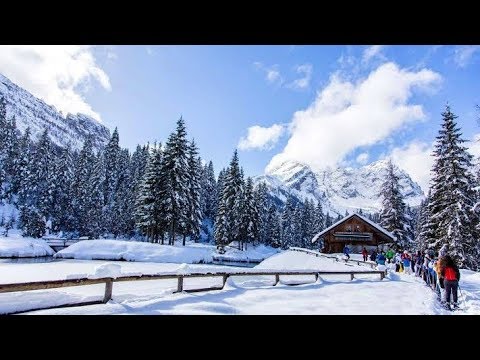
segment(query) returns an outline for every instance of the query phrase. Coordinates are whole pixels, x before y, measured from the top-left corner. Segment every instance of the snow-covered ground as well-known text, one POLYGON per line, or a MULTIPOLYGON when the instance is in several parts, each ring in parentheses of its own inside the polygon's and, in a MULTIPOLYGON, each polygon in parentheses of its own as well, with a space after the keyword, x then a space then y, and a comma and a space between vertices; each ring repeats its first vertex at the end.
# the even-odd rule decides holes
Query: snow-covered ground
POLYGON ((249 246, 246 250, 242 251, 233 247, 225 247, 226 253, 222 255, 215 254, 215 260, 232 261, 260 262, 269 257, 281 251, 280 249, 273 248, 269 246, 261 245, 256 246, 249 246))
POLYGON ((221 256, 216 253, 216 247, 212 245, 199 243, 191 243, 186 246, 173 246, 139 242, 132 241, 112 240, 85 240, 72 245, 65 249, 58 252, 55 256, 56 258, 89 259, 120 260, 150 262, 177 263, 212 263, 215 255, 215 260, 246 261, 260 261, 278 252, 278 250, 273 248, 262 245, 255 247, 251 247, 247 250, 243 251, 230 247, 226 248, 227 252, 221 256))
MULTIPOLYGON (((449 312, 441 308, 434 293, 420 279, 413 276, 391 272, 384 280, 380 281, 378 275, 358 275, 352 282, 348 277, 324 275, 315 284, 312 276, 311 284, 290 286, 284 284, 294 282, 295 276, 281 277, 281 283, 273 288, 273 276, 229 278, 224 290, 195 293, 173 293, 176 288, 176 280, 156 280, 114 283, 112 300, 107 304, 34 311, 29 314, 480 314, 480 273, 462 270, 460 299, 463 311, 449 312)), ((114 269, 117 275, 142 273, 147 274, 170 272, 209 271, 230 270, 253 271, 257 269, 307 269, 330 270, 369 270, 369 266, 356 266, 297 252, 286 251, 269 258, 253 270, 211 265, 168 264, 128 262, 114 263, 121 266, 114 269)), ((106 270, 111 262, 97 261, 65 260, 65 261, 40 264, 0 264, 0 283, 34 281, 92 276, 106 270)), ((31 309, 35 307, 79 301, 100 300, 103 296, 104 284, 87 286, 15 293, 0 293, 0 312, 31 309)), ((185 289, 220 285, 222 280, 218 278, 185 279, 185 289)))
POLYGON ((188 263, 210 263, 213 261, 212 256, 212 252, 209 247, 193 246, 172 246, 133 241, 111 240, 85 240, 74 244, 62 250, 55 254, 55 258, 65 258, 89 260, 94 259, 116 260, 137 261, 145 262, 188 263))
POLYGON ((18 231, 12 230, 9 233, 8 237, 0 236, 0 258, 9 257, 31 257, 50 256, 54 254, 54 251, 48 246, 44 240, 40 239, 27 238, 21 236, 18 231))

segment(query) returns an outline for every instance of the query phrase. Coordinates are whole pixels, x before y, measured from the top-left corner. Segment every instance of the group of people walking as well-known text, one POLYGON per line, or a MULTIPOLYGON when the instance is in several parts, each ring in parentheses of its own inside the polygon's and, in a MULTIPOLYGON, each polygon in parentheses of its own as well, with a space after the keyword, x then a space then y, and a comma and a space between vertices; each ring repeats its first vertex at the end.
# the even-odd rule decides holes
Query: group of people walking
MULTIPOLYGON (((452 257, 448 254, 447 247, 444 245, 436 255, 432 249, 411 254, 406 250, 402 252, 394 252, 391 248, 387 252, 371 250, 370 259, 380 265, 392 264, 391 269, 395 264, 395 271, 407 274, 415 274, 416 277, 420 277, 425 281, 426 285, 431 287, 439 296, 444 306, 449 310, 458 308, 458 283, 460 279, 460 272, 458 267, 452 257), (453 302, 450 301, 453 297, 453 302)), ((363 261, 367 261, 368 255, 368 250, 364 247, 362 250, 363 261)), ((350 249, 346 245, 343 252, 349 260, 350 258, 350 249)))

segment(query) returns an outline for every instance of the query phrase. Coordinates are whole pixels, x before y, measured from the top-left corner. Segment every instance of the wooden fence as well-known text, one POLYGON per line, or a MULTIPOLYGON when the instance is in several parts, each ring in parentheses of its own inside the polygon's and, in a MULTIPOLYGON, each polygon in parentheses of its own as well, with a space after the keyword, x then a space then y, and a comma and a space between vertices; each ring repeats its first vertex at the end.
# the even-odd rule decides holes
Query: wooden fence
POLYGON ((378 264, 371 262, 367 262, 359 260, 350 259, 346 261, 344 260, 339 260, 338 256, 329 255, 312 250, 302 248, 294 247, 290 247, 289 250, 307 253, 315 256, 318 257, 320 256, 332 259, 335 259, 338 263, 338 261, 342 261, 350 263, 356 263, 357 265, 364 264, 370 266, 371 268, 375 268, 378 264))
MULTIPOLYGON (((350 279, 353 280, 355 275, 376 274, 380 276, 381 281, 386 274, 382 271, 326 271, 304 270, 278 271, 280 270, 265 270, 263 271, 247 271, 204 273, 191 273, 181 274, 177 273, 167 274, 145 275, 125 276, 113 278, 109 277, 98 278, 94 279, 86 278, 32 282, 24 283, 0 284, 0 293, 49 289, 76 286, 81 286, 105 283, 105 289, 104 296, 102 301, 92 301, 85 303, 79 303, 25 310, 14 312, 16 313, 62 307, 88 305, 102 303, 106 303, 112 298, 113 284, 115 282, 150 280, 154 280, 177 279, 177 288, 176 292, 180 292, 184 291, 189 292, 217 290, 223 289, 229 277, 238 276, 275 276, 274 286, 280 282, 280 276, 305 275, 310 275, 315 277, 316 282, 321 275, 350 275, 350 279), (202 278, 204 277, 218 277, 222 278, 222 285, 216 287, 192 289, 184 290, 184 279, 189 278, 202 278)), ((305 284, 310 282, 295 283, 295 285, 305 284)))

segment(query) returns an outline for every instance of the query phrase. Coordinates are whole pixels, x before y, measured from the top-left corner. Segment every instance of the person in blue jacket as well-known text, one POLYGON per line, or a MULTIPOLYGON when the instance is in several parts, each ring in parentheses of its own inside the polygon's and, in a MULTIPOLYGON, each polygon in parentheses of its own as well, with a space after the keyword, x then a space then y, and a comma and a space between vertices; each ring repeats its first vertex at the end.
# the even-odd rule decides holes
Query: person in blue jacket
POLYGON ((344 255, 346 256, 349 261, 350 258, 350 249, 347 244, 346 244, 343 250, 344 255))
POLYGON ((386 258, 384 253, 383 251, 377 256, 376 260, 377 264, 381 265, 385 265, 386 258))

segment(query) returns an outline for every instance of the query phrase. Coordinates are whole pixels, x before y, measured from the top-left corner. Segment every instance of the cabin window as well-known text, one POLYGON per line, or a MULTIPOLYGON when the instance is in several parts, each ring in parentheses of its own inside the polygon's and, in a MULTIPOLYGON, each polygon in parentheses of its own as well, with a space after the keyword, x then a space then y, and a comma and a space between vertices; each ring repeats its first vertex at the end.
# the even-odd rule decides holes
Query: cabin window
POLYGON ((359 232, 360 232, 360 226, 358 225, 357 224, 355 229, 357 229, 354 231, 359 232))
POLYGON ((352 229, 351 225, 347 225, 346 227, 346 231, 348 232, 352 232, 352 229))

